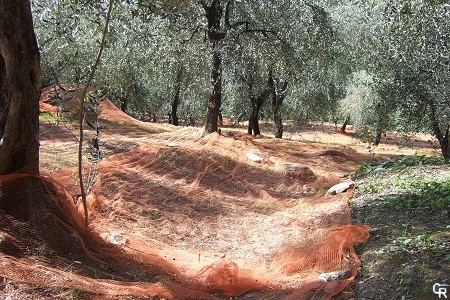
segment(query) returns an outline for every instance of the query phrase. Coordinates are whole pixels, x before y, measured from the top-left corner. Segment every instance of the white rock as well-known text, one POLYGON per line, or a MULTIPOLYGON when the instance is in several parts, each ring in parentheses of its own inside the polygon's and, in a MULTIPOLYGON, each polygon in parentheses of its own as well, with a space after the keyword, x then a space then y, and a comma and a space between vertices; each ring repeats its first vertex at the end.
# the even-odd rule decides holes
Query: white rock
POLYGON ((351 270, 349 269, 345 269, 347 270, 341 270, 333 272, 325 273, 320 273, 318 277, 325 282, 327 282, 335 280, 340 280, 347 279, 349 278, 351 274, 351 270))
POLYGON ((378 173, 381 173, 385 171, 385 168, 381 167, 379 167, 377 168, 372 172, 378 173))
POLYGON ((171 147, 177 147, 180 145, 175 142, 168 142, 166 145, 166 146, 171 147))
POLYGON ((343 182, 335 185, 328 190, 327 193, 331 195, 335 195, 341 193, 342 193, 355 186, 355 184, 353 181, 349 181, 347 182, 343 182))
POLYGON ((260 162, 264 160, 262 157, 252 152, 247 152, 247 158, 252 161, 256 162, 260 162))
POLYGON ((118 245, 124 245, 126 242, 127 238, 123 234, 117 233, 110 233, 105 239, 107 242, 118 245))

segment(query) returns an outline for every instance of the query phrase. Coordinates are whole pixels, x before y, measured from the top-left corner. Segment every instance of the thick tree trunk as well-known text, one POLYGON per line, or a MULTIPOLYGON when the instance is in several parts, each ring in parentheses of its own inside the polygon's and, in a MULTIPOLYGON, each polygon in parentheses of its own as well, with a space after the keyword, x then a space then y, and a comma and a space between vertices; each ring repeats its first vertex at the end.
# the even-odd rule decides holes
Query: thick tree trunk
POLYGON ((350 121, 350 115, 347 115, 347 116, 340 130, 341 132, 345 132, 346 130, 346 128, 350 121))
POLYGON ((442 154, 445 159, 450 159, 450 141, 449 136, 450 126, 448 123, 445 130, 445 133, 442 133, 442 131, 439 125, 436 115, 436 109, 432 100, 428 99, 429 106, 430 110, 429 116, 434 136, 436 137, 440 145, 441 151, 442 154))
POLYGON ((249 118, 248 130, 248 134, 253 135, 260 135, 259 119, 260 115, 260 111, 265 99, 267 96, 267 91, 263 91, 262 94, 257 97, 251 97, 252 109, 252 111, 249 118))
POLYGON ((205 131, 208 133, 212 133, 218 131, 218 118, 221 106, 222 96, 221 98, 222 86, 222 79, 221 75, 222 69, 222 62, 221 53, 219 49, 214 49, 213 52, 212 62, 211 81, 211 88, 210 97, 208 102, 208 106, 206 122, 205 131))
POLYGON ((218 118, 221 106, 222 96, 221 98, 222 86, 222 52, 220 45, 222 40, 225 38, 227 29, 226 26, 228 20, 226 19, 229 14, 229 5, 226 5, 227 12, 225 14, 225 21, 222 23, 223 15, 223 7, 225 1, 217 0, 213 0, 210 6, 207 6, 205 2, 201 1, 205 11, 208 24, 208 38, 212 52, 212 67, 210 81, 211 79, 210 97, 208 103, 205 130, 206 133, 210 133, 218 131, 218 118))
POLYGON ((274 123, 276 127, 275 136, 275 138, 280 138, 281 140, 283 133, 283 129, 282 118, 278 108, 274 110, 274 123))
POLYGON ((281 108, 284 100, 286 96, 287 86, 289 84, 285 81, 280 82, 274 78, 271 69, 269 75, 269 85, 271 89, 272 95, 272 106, 274 123, 276 127, 275 138, 282 138, 283 132, 283 126, 281 114, 281 108))
POLYGON ((450 147, 449 132, 450 126, 448 125, 445 133, 439 140, 441 151, 442 154, 445 159, 450 159, 450 147))
POLYGON ((8 174, 25 168, 30 173, 39 173, 39 101, 41 84, 40 61, 39 51, 34 30, 29 0, 0 0, 0 174, 8 174))

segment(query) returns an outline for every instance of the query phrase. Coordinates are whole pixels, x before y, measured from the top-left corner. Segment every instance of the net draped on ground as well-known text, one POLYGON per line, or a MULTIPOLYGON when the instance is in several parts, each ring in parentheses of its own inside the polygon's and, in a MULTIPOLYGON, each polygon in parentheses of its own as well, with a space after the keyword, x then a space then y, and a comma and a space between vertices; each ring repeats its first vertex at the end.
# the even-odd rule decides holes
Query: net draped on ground
MULTIPOLYGON (((43 290, 39 299, 66 298, 71 290, 83 291, 87 299, 231 299, 330 299, 351 285, 361 264, 352 246, 365 242, 369 236, 366 226, 352 225, 348 202, 351 192, 325 196, 326 187, 338 182, 343 172, 350 172, 363 160, 354 153, 340 149, 321 151, 313 147, 284 140, 265 139, 259 140, 231 131, 199 138, 197 129, 188 128, 148 135, 149 129, 139 130, 144 124, 136 121, 133 126, 110 123, 103 136, 104 148, 111 151, 98 167, 97 181, 88 200, 91 224, 85 229, 80 201, 76 201, 76 186, 71 168, 58 171, 50 177, 19 174, 0 176, 0 276, 9 281, 28 284, 43 290), (263 162, 248 161, 249 152, 261 157, 263 162), (124 239, 119 243, 112 243, 110 238, 115 234, 124 239)), ((46 148, 46 143, 64 139, 68 128, 58 127, 51 137, 41 137, 42 148, 46 148)), ((123 116, 111 105, 102 105, 109 122, 116 116, 123 116)))
POLYGON ((47 287, 58 287, 82 290, 105 296, 131 295, 141 297, 159 296, 168 299, 221 299, 216 295, 238 296, 255 291, 254 298, 249 297, 245 299, 328 299, 352 283, 360 263, 353 250, 353 244, 364 242, 368 236, 366 227, 347 225, 332 230, 319 242, 286 251, 286 256, 268 266, 246 265, 241 266, 226 258, 220 258, 208 265, 202 266, 192 258, 193 254, 187 251, 184 256, 169 247, 158 252, 149 245, 147 251, 145 245, 130 241, 127 248, 108 243, 92 230, 83 228, 82 217, 62 187, 48 178, 17 174, 0 177, 0 276, 12 280, 47 287), (347 278, 325 282, 317 277, 317 272, 330 272, 345 269, 350 270, 347 278), (185 258, 185 262, 174 262, 172 257, 185 258))

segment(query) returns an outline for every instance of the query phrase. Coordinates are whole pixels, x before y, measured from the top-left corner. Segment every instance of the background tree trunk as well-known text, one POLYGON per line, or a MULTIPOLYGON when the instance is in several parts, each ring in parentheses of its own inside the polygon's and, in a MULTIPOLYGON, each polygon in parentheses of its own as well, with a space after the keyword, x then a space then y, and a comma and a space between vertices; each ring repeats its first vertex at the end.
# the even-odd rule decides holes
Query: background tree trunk
POLYGON ((275 109, 277 110, 274 110, 274 123, 276 127, 275 138, 280 138, 281 140, 283 133, 283 127, 281 114, 279 111, 279 109, 275 109))
MULTIPOLYGON (((450 141, 449 137, 450 125, 447 124, 445 131, 445 133, 442 133, 436 114, 436 109, 434 104, 432 100, 428 98, 429 110, 429 116, 433 133, 440 145, 441 151, 442 154, 445 159, 450 159, 450 141)), ((422 96, 425 97, 427 96, 422 96)))
POLYGON ((286 95, 287 87, 288 83, 285 81, 280 82, 274 78, 271 69, 269 72, 269 85, 271 89, 272 95, 272 107, 274 122, 276 129, 275 134, 275 138, 282 138, 283 132, 283 127, 281 113, 281 108, 286 95))
POLYGON ((29 173, 39 173, 39 101, 41 84, 40 55, 34 31, 30 4, 29 0, 0 0, 0 174, 8 174, 26 168, 29 173))
POLYGON ((346 128, 350 121, 350 115, 347 115, 347 116, 340 130, 341 132, 345 132, 346 130, 346 128))
POLYGON ((249 119, 248 130, 248 134, 258 135, 262 134, 260 132, 259 122, 260 110, 262 106, 266 96, 266 91, 264 91, 260 96, 256 97, 251 97, 252 109, 252 111, 249 119))
POLYGON ((211 88, 210 97, 208 103, 207 115, 205 128, 207 133, 212 133, 218 131, 218 116, 220 111, 222 98, 221 96, 222 88, 222 78, 221 74, 222 70, 222 61, 221 54, 219 49, 213 49, 212 65, 211 78, 211 88))
POLYGON ((121 101, 121 108, 120 106, 121 111, 125 112, 126 113, 128 105, 128 98, 123 98, 121 101))
POLYGON ((179 119, 177 115, 177 112, 180 101, 181 85, 181 79, 183 71, 181 67, 178 71, 177 75, 177 79, 176 86, 175 94, 171 109, 171 115, 170 120, 171 118, 171 124, 178 126, 179 124, 179 119))
POLYGON ((375 135, 374 144, 376 146, 378 146, 380 144, 381 140, 382 132, 378 130, 377 130, 375 135))
POLYGON ((171 120, 173 125, 178 126, 179 124, 179 119, 177 115, 177 112, 180 101, 180 90, 181 88, 179 84, 177 84, 177 89, 171 109, 171 120))

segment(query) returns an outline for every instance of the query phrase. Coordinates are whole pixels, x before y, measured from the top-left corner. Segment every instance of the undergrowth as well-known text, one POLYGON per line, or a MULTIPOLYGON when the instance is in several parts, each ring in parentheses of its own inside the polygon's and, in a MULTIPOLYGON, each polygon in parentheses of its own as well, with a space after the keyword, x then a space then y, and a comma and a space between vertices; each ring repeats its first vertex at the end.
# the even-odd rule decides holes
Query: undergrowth
POLYGON ((387 199, 394 208, 398 210, 404 210, 413 211, 417 210, 421 211, 426 210, 435 211, 448 208, 450 205, 450 177, 442 181, 439 181, 435 179, 409 178, 403 179, 399 176, 392 176, 392 183, 397 189, 405 191, 396 197, 387 197, 387 199))
POLYGON ((371 239, 358 251, 363 263, 355 289, 361 299, 433 299, 432 287, 434 283, 448 280, 450 256, 450 162, 438 156, 413 155, 415 156, 399 156, 383 161, 379 160, 361 166, 357 173, 352 176, 358 186, 350 202, 353 216, 356 222, 370 226, 371 239))

